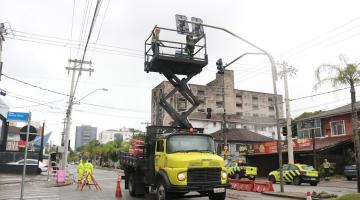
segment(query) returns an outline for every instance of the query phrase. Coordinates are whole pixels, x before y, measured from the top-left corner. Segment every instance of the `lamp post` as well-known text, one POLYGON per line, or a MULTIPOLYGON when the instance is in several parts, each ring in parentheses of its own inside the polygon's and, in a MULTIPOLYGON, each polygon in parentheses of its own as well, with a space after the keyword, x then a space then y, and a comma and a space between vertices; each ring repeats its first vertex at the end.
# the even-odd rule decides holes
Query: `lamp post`
MULTIPOLYGON (((261 48, 230 31, 224 28, 219 27, 205 24, 197 22, 191 21, 183 20, 183 22, 194 24, 200 26, 202 26, 211 28, 224 31, 251 46, 260 51, 262 53, 257 53, 259 54, 263 54, 267 56, 271 64, 272 76, 272 81, 274 94, 275 112, 276 122, 276 126, 278 138, 278 143, 277 147, 279 159, 280 177, 280 186, 281 192, 284 192, 283 174, 281 169, 282 167, 282 159, 281 138, 280 134, 279 115, 278 103, 277 94, 277 90, 276 85, 277 75, 275 62, 271 54, 261 48)), ((240 56, 230 63, 231 64, 235 61, 248 54, 255 54, 253 53, 247 53, 240 56)))
POLYGON ((71 118, 72 108, 74 104, 79 104, 81 100, 82 100, 95 92, 99 90, 106 91, 108 91, 108 89, 104 88, 99 88, 94 90, 78 100, 79 101, 74 102, 75 97, 74 96, 73 91, 73 87, 71 87, 70 97, 69 101, 69 105, 66 113, 66 117, 65 134, 64 148, 62 164, 62 169, 66 170, 66 166, 68 157, 67 153, 69 148, 69 139, 71 122, 71 118))

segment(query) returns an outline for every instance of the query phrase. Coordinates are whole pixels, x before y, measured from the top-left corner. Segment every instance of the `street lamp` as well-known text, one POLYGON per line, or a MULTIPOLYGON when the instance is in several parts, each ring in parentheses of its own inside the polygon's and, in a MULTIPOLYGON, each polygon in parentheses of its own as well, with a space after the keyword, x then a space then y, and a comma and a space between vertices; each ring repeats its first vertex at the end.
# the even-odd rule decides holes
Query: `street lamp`
POLYGON ((84 96, 75 102, 73 103, 76 104, 80 104, 80 101, 92 94, 96 92, 97 91, 101 90, 104 91, 108 91, 108 89, 104 88, 100 88, 96 89, 84 96))
MULTIPOLYGON (((202 26, 224 31, 240 40, 257 49, 263 54, 267 56, 271 64, 272 76, 273 87, 274 93, 275 112, 277 131, 278 139, 278 143, 277 148, 279 156, 280 177, 280 184, 281 192, 285 191, 284 190, 283 183, 283 174, 281 169, 282 167, 282 158, 281 139, 280 132, 279 117, 278 102, 277 95, 277 91, 276 84, 277 76, 275 62, 271 54, 259 47, 244 39, 228 30, 227 29, 215 26, 204 24, 200 21, 201 22, 193 21, 188 21, 185 19, 176 18, 176 20, 179 20, 185 23, 190 23, 198 26, 202 26)), ((244 55, 244 54, 235 59, 236 61, 247 54, 244 55)), ((230 62, 233 63, 234 61, 230 62)))
POLYGON ((99 90, 106 91, 108 91, 108 89, 104 88, 100 88, 93 90, 93 91, 81 98, 77 101, 76 102, 72 101, 76 98, 72 95, 70 95, 70 99, 69 104, 67 111, 66 118, 65 135, 64 148, 62 164, 62 169, 66 170, 67 158, 67 154, 69 147, 69 140, 70 130, 71 120, 72 106, 75 104, 79 104, 81 100, 82 100, 95 92, 99 90))

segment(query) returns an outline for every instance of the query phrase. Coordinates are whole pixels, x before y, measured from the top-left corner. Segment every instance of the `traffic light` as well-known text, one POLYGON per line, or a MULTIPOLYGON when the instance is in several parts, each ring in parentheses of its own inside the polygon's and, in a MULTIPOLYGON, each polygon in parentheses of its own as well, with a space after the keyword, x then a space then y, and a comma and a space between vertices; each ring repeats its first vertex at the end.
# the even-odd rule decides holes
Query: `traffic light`
POLYGON ((292 131, 292 135, 293 139, 295 137, 297 137, 297 123, 296 122, 292 122, 291 127, 292 131))
POLYGON ((220 74, 224 74, 224 71, 225 69, 223 65, 222 59, 220 59, 222 58, 218 59, 216 63, 219 75, 220 74))
POLYGON ((286 137, 287 135, 287 125, 284 125, 282 128, 282 135, 286 137))
POLYGON ((211 108, 207 108, 207 112, 206 119, 211 119, 211 115, 212 109, 211 108))

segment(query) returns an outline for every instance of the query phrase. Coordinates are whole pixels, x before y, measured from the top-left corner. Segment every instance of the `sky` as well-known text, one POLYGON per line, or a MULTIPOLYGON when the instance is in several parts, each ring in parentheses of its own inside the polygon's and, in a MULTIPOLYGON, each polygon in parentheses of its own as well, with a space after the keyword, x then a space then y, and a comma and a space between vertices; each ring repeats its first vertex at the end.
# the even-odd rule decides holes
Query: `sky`
MULTIPOLYGON (((343 64, 339 58, 340 54, 347 62, 360 63, 360 15, 358 11, 360 2, 353 0, 292 0, 237 0, 233 1, 185 0, 181 1, 157 0, 150 1, 130 0, 102 0, 91 37, 85 60, 91 60, 94 71, 90 76, 84 71, 80 77, 75 96, 77 100, 85 96, 73 109, 70 140, 74 141, 75 127, 82 125, 91 125, 98 128, 98 132, 109 129, 119 129, 123 127, 145 129, 145 122, 150 122, 151 98, 151 89, 166 79, 161 74, 143 72, 144 58, 144 42, 155 25, 175 29, 175 14, 201 18, 204 23, 225 28, 269 52, 278 63, 286 62, 298 70, 297 74, 289 78, 289 86, 290 100, 334 90, 330 85, 322 87, 314 92, 313 87, 316 82, 314 74, 315 69, 322 64, 343 64), (105 87, 108 91, 97 90, 105 87), (97 91, 88 96, 93 90, 97 91)), ((7 96, 0 98, 9 106, 11 111, 32 113, 32 120, 46 123, 46 132, 54 132, 50 140, 59 145, 68 99, 70 88, 71 76, 65 68, 70 66, 68 59, 80 59, 84 49, 78 46, 79 41, 84 43, 89 32, 91 21, 97 0, 64 0, 60 1, 32 0, 0 0, 0 23, 4 23, 7 29, 1 59, 4 63, 2 72, 9 77, 1 76, 0 89, 7 91, 7 96), (34 85, 30 86, 13 79, 19 80, 34 85), (57 92, 51 92, 39 89, 39 87, 57 92)), ((191 84, 206 84, 215 78, 216 70, 215 62, 219 57, 226 63, 246 52, 258 52, 258 51, 223 31, 206 28, 209 63, 200 74, 193 78, 191 84)), ((271 67, 267 57, 250 55, 239 60, 227 68, 235 71, 235 85, 236 89, 273 93, 271 67)), ((330 109, 350 103, 349 89, 291 101, 291 113, 294 118, 304 112, 330 109)), ((277 80, 277 93, 284 95, 284 86, 282 78, 277 80)), ((177 40, 183 36, 169 36, 165 39, 177 40)))

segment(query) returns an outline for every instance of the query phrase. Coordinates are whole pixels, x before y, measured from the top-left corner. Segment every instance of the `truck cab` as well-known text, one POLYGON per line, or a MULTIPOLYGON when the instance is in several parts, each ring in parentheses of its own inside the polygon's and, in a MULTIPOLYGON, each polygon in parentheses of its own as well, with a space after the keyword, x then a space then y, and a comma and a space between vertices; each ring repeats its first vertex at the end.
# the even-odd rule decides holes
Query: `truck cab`
POLYGON ((125 158, 120 157, 120 162, 124 165, 125 177, 125 186, 129 189, 130 194, 153 193, 158 200, 163 199, 164 200, 177 198, 185 195, 190 192, 197 192, 191 195, 208 196, 210 200, 224 200, 226 195, 226 187, 228 186, 226 169, 224 166, 224 162, 223 158, 215 154, 214 139, 210 135, 180 130, 178 129, 169 133, 161 133, 155 134, 148 131, 145 140, 145 152, 143 157, 128 163, 123 161, 125 158))

